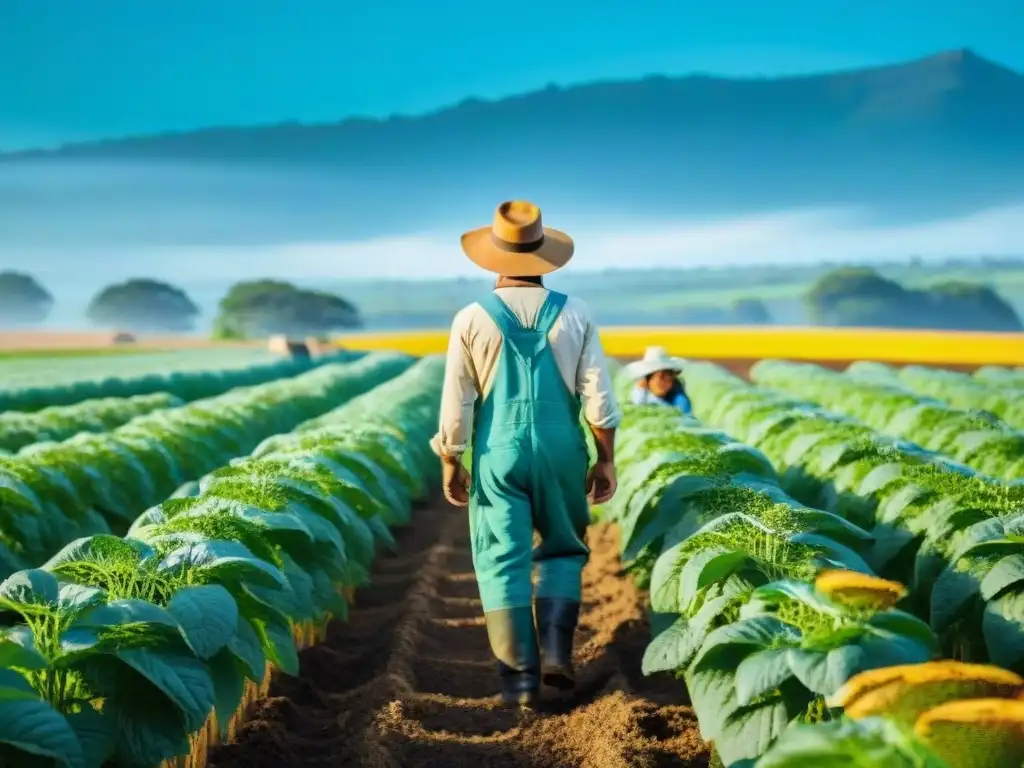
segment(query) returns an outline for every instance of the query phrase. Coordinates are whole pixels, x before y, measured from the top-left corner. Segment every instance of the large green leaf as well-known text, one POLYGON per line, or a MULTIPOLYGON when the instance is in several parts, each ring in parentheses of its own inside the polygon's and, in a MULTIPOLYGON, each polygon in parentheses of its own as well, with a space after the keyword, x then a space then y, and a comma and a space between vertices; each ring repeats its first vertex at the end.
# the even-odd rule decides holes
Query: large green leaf
POLYGON ((176 593, 166 605, 167 612, 176 619, 187 642, 199 658, 208 659, 224 647, 235 633, 239 613, 237 605, 229 592, 221 585, 212 584, 184 588, 176 593))
POLYGON ((811 692, 825 696, 832 695, 855 674, 865 668, 865 651, 859 644, 848 644, 826 651, 815 651, 796 648, 788 650, 786 654, 786 664, 801 683, 811 692))
POLYGON ((176 711, 168 708, 168 702, 157 697, 138 697, 126 704, 119 703, 105 706, 104 710, 107 715, 115 720, 117 732, 114 759, 115 765, 134 766, 155 766, 165 760, 190 753, 188 733, 176 711))
POLYGON ((938 639, 930 626, 915 616, 897 609, 891 609, 874 614, 866 623, 873 631, 878 630, 884 633, 890 633, 899 635, 915 642, 923 648, 933 653, 938 652, 938 639))
MULTIPOLYGON (((719 554, 704 564, 697 577, 694 592, 705 588, 711 584, 727 578, 752 560, 749 554, 742 551, 728 551, 719 554)), ((683 588, 689 590, 692 585, 685 581, 686 572, 684 575, 684 583, 683 588)))
POLYGON ((67 721, 76 735, 82 749, 84 766, 102 766, 114 753, 118 736, 116 718, 97 711, 87 704, 81 711, 66 715, 67 721))
POLYGON ((49 571, 59 571, 61 566, 71 563, 94 562, 112 559, 122 559, 129 562, 140 560, 153 555, 153 551, 146 543, 133 539, 125 539, 107 533, 77 539, 67 544, 41 567, 49 571))
POLYGON ((711 663, 723 654, 734 656, 738 654, 741 659, 759 649, 775 647, 799 641, 800 637, 798 630, 777 618, 770 616, 757 616, 736 621, 714 630, 709 636, 701 649, 695 662, 696 669, 711 663))
POLYGON ((876 575, 861 555, 848 547, 830 538, 818 534, 805 532, 796 534, 790 539, 795 543, 809 545, 823 550, 823 556, 828 559, 830 565, 860 572, 869 575, 876 575))
POLYGON ((794 674, 788 661, 786 648, 768 649, 751 654, 741 661, 737 668, 735 677, 736 697, 738 705, 746 706, 756 699, 778 688, 794 674))
POLYGON ((4 695, 9 689, 0 689, 0 743, 9 745, 24 752, 43 758, 49 758, 61 765, 77 768, 85 765, 82 747, 74 731, 66 718, 47 703, 37 698, 33 699, 22 693, 15 696, 4 695))
MULTIPOLYGON (((757 643, 717 643, 714 654, 704 652, 686 674, 686 683, 698 718, 702 739, 713 742, 726 764, 761 754, 793 718, 803 711, 811 697, 804 687, 793 680, 783 681, 779 690, 762 698, 755 704, 742 706, 737 697, 736 674, 741 663, 760 648, 768 647, 767 641, 781 623, 767 617, 748 620, 748 626, 739 634, 757 643)), ((736 625, 728 625, 715 633, 727 634, 722 631, 736 625)), ((704 648, 711 644, 710 637, 704 648)))
POLYGON ((101 604, 106 598, 106 592, 99 588, 73 583, 65 583, 60 586, 58 597, 58 608, 64 616, 72 617, 101 604))
POLYGON ((12 628, 0 631, 0 668, 9 667, 16 667, 31 670, 40 670, 47 667, 48 661, 36 648, 34 634, 25 624, 12 628))
POLYGON ((656 488, 652 482, 651 497, 640 503, 644 505, 634 513, 636 517, 624 527, 623 548, 623 559, 629 561, 634 560, 643 548, 665 534, 672 527, 678 523, 677 515, 672 514, 673 510, 678 510, 684 500, 715 486, 718 481, 714 478, 686 475, 675 478, 666 488, 656 488), (657 501, 652 497, 656 489, 658 496, 657 501))
POLYGON ((3 696, 17 698, 18 692, 25 695, 30 698, 37 698, 38 694, 26 678, 19 672, 13 669, 4 668, 0 667, 0 688, 4 691, 3 696))
POLYGON ((290 675, 297 675, 299 671, 299 659, 291 627, 287 624, 270 621, 260 623, 257 628, 262 637, 264 648, 270 660, 284 673, 290 675))
POLYGON ((228 643, 228 648, 244 665, 248 675, 256 684, 261 684, 265 675, 266 667, 266 658, 264 653, 260 636, 257 631, 247 619, 239 615, 237 622, 236 631, 228 643))
POLYGON ((117 657, 145 677, 174 703, 182 714, 186 728, 191 732, 202 726, 214 705, 214 688, 206 666, 196 658, 180 653, 138 649, 118 651, 117 657))
POLYGON ((722 596, 707 601, 692 618, 680 616, 668 627, 655 635, 645 650, 642 662, 642 670, 645 675, 666 671, 685 670, 707 638, 714 621, 718 618, 721 612, 733 599, 729 596, 722 596))
POLYGON ((812 699, 804 687, 794 680, 790 679, 782 683, 777 691, 752 704, 731 709, 720 729, 714 745, 723 763, 730 766, 741 760, 755 758, 764 753, 795 719, 805 711, 812 699))
POLYGON ((934 584, 930 597, 930 623, 938 631, 945 630, 963 616, 980 592, 980 584, 977 576, 967 571, 958 570, 954 565, 949 565, 943 570, 934 584))
POLYGON ((737 670, 744 659, 759 651, 798 641, 800 636, 794 628, 771 616, 760 616, 733 622, 715 630, 709 635, 686 676, 688 688, 700 723, 701 733, 705 740, 717 742, 729 719, 741 706, 737 698, 736 685, 737 670))
POLYGON ((664 551, 657 559, 651 574, 650 601, 652 609, 657 612, 681 614, 685 613, 696 592, 696 585, 704 565, 720 554, 730 552, 725 547, 710 547, 689 556, 681 543, 664 551))
POLYGON ((220 738, 226 740, 234 717, 241 703, 244 692, 246 675, 243 669, 244 665, 227 649, 222 649, 209 663, 210 676, 213 683, 215 695, 215 712, 220 738))
MULTIPOLYGON (((875 542, 864 555, 865 559, 874 571, 880 574, 887 574, 894 573, 893 568, 898 568, 900 563, 906 558, 910 557, 920 542, 920 538, 910 531, 900 526, 886 523, 877 523, 871 530, 875 542)), ((894 575, 901 575, 897 571, 894 575)))
POLYGON ((224 584, 246 582, 270 588, 285 586, 286 579, 279 569, 256 556, 242 544, 234 541, 205 539, 184 545, 170 552, 160 563, 160 570, 176 571, 180 569, 186 571, 201 570, 208 580, 224 584))
POLYGON ((144 600, 136 599, 125 599, 111 601, 87 611, 80 615, 71 626, 72 629, 83 628, 99 628, 127 624, 152 624, 179 629, 178 621, 164 608, 144 600))
POLYGON ((28 569, 12 574, 0 584, 0 607, 25 615, 38 615, 46 612, 57 603, 59 596, 59 584, 53 574, 41 569, 28 569))
POLYGON ((844 610, 815 589, 813 585, 804 582, 792 580, 780 580, 758 587, 751 593, 749 601, 743 607, 741 615, 745 617, 764 614, 766 608, 780 605, 790 601, 795 601, 811 608, 814 612, 832 617, 834 619, 840 619, 845 616, 844 610))
POLYGON ((930 643, 926 644, 915 638, 885 630, 873 628, 870 634, 863 635, 857 642, 864 652, 856 672, 882 667, 929 662, 934 657, 937 644, 933 638, 929 638, 930 643))
POLYGON ((1005 594, 986 604, 982 625, 985 642, 991 662, 999 666, 1019 670, 1024 668, 1024 593, 1018 592, 1005 594))
POLYGON ((756 761, 757 768, 859 768, 956 768, 948 765, 912 735, 890 721, 881 718, 845 719, 811 725, 794 725, 787 729, 767 752, 756 761))
POLYGON ((1015 586, 1020 586, 1024 580, 1024 554, 1013 554, 999 560, 982 580, 980 588, 982 597, 987 601, 993 599, 1005 590, 1015 586))

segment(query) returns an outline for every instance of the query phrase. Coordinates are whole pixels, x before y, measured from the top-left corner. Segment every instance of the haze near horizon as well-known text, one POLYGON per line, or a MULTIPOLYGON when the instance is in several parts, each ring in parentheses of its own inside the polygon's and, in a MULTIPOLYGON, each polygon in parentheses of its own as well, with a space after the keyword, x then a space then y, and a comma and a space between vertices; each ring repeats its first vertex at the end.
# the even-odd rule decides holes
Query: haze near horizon
POLYGON ((487 223, 498 200, 523 196, 540 204, 549 224, 571 231, 581 250, 572 270, 828 261, 862 261, 1020 254, 1024 247, 1024 53, 1016 45, 1024 26, 1008 2, 992 2, 981 15, 950 3, 895 2, 882 11, 847 2, 793 4, 772 10, 744 0, 724 11, 702 3, 671 9, 641 2, 614 16, 599 2, 584 16, 562 3, 547 8, 541 30, 523 37, 514 18, 499 33, 515 44, 516 56, 494 43, 494 3, 448 4, 433 13, 404 1, 384 20, 377 11, 309 1, 293 14, 270 0, 200 6, 192 0, 161 7, 107 0, 88 15, 75 3, 11 1, 0 12, 0 65, 23 76, 0 79, 0 149, 24 149, 109 138, 116 140, 32 157, 0 156, 0 266, 32 269, 42 280, 71 286, 143 274, 194 285, 265 276, 317 281, 380 277, 454 277, 474 274, 457 247, 460 232, 487 223), (345 120, 359 114, 379 116, 375 121, 345 120))

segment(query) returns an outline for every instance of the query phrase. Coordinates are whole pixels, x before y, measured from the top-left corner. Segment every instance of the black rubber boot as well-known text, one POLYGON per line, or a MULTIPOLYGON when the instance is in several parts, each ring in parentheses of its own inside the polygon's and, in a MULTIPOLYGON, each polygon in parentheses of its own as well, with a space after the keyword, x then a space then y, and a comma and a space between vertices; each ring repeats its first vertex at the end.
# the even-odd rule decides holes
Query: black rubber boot
POLYGON ((502 699, 507 705, 534 706, 539 699, 540 681, 540 660, 533 614, 531 608, 513 608, 485 612, 486 625, 492 651, 497 659, 502 687, 502 699))
POLYGON ((542 679, 544 684, 561 689, 572 689, 575 685, 575 675, 572 658, 574 636, 579 616, 580 606, 578 602, 557 598, 537 598, 535 602, 536 619, 542 664, 542 679))

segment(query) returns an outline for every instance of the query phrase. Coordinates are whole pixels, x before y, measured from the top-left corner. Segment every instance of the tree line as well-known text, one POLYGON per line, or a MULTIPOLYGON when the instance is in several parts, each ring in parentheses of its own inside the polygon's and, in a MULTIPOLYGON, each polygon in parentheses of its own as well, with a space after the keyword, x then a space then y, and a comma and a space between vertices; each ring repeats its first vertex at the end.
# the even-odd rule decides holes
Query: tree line
MULTIPOLYGON (((920 329, 1017 332, 1024 330, 1024 325, 1014 307, 989 286, 979 283, 956 280, 941 281, 922 288, 912 288, 884 276, 874 269, 861 267, 831 269, 812 283, 802 298, 808 319, 813 325, 834 327, 916 328, 920 329)), ((758 298, 748 297, 736 301, 728 307, 682 307, 674 314, 678 323, 689 324, 771 325, 774 321, 765 302, 758 298)))
POLYGON ((1021 320, 1014 308, 991 287, 977 283, 954 280, 939 282, 924 288, 909 288, 868 268, 841 268, 825 274, 812 285, 805 298, 810 317, 816 324, 830 326, 907 328, 1015 332, 1024 330, 1021 320))
MULTIPOLYGON (((244 339, 276 334, 303 336, 361 327, 362 319, 357 308, 346 299, 331 293, 301 288, 285 281, 256 280, 236 283, 220 301, 214 323, 214 336, 226 339, 244 339)), ((93 296, 86 310, 87 319, 96 326, 134 332, 188 332, 195 329, 201 310, 183 289, 165 282, 146 278, 136 278, 104 287, 93 296)), ((13 271, 0 272, 0 324, 36 325, 47 318, 54 304, 53 296, 33 276, 13 271)))
MULTIPOLYGON (((923 288, 910 288, 869 268, 836 268, 815 280, 803 297, 811 323, 826 326, 952 329, 988 331, 1022 331, 1024 327, 1015 309, 994 290, 984 284, 964 281, 945 281, 923 288)), ((316 335, 363 326, 363 320, 357 306, 339 295, 299 287, 280 280, 257 280, 235 283, 219 303, 213 331, 217 338, 240 339, 277 334, 316 335)), ((195 329, 201 311, 183 289, 161 281, 139 278, 104 287, 88 304, 87 317, 94 325, 128 331, 157 332, 187 332, 195 329)), ((52 295, 31 275, 10 271, 0 272, 0 324, 37 324, 46 319, 54 303, 52 295)), ((693 307, 679 322, 706 324, 770 325, 773 321, 764 302, 754 297, 739 300, 728 307, 693 307)))

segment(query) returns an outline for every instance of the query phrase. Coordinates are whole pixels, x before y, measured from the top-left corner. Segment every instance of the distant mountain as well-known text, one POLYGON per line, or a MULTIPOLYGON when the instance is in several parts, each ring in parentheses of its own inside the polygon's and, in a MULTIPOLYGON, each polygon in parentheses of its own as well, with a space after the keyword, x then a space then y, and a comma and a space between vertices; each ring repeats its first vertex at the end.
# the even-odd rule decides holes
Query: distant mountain
POLYGON ((899 65, 818 75, 769 79, 729 79, 704 75, 558 87, 492 102, 472 99, 425 116, 346 120, 333 124, 226 128, 71 145, 55 150, 0 155, 0 240, 200 243, 345 238, 404 233, 480 220, 499 199, 524 195, 567 218, 702 217, 821 205, 864 205, 893 220, 928 218, 1024 199, 1024 76, 962 49, 899 65), (41 215, 61 226, 39 227, 41 215))

